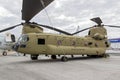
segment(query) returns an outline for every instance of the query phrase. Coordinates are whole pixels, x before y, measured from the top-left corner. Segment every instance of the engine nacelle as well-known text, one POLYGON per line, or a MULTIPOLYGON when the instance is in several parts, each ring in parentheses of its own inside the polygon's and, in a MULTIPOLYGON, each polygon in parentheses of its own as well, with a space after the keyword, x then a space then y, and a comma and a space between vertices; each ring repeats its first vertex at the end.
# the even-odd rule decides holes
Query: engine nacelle
POLYGON ((101 40, 105 39, 105 35, 104 35, 97 33, 95 34, 94 34, 93 38, 97 40, 101 40))

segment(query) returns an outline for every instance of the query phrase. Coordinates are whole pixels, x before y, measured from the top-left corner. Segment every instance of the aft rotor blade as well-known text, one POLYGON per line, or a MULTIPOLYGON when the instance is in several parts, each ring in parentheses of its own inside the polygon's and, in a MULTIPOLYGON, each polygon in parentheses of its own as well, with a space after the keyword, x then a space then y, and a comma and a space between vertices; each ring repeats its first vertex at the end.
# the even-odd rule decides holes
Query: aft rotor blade
POLYGON ((102 25, 100 24, 103 23, 101 19, 99 18, 101 17, 98 17, 90 19, 92 21, 98 24, 98 25, 102 25))
POLYGON ((37 24, 38 25, 43 27, 46 28, 59 32, 67 35, 71 35, 71 34, 62 30, 52 27, 47 25, 37 24))
POLYGON ((55 0, 23 0, 22 13, 22 19, 26 21, 27 22, 29 22, 35 15, 46 7, 53 1, 55 0))
POLYGON ((6 31, 10 30, 18 26, 22 25, 23 24, 17 24, 19 25, 12 26, 8 28, 6 28, 2 30, 0 30, 0 33, 6 31))
POLYGON ((120 28, 120 26, 108 25, 103 25, 105 26, 117 28, 120 28))
POLYGON ((86 28, 82 30, 76 32, 70 35, 74 35, 87 30, 91 28, 94 28, 92 27, 88 27, 90 28, 86 28))

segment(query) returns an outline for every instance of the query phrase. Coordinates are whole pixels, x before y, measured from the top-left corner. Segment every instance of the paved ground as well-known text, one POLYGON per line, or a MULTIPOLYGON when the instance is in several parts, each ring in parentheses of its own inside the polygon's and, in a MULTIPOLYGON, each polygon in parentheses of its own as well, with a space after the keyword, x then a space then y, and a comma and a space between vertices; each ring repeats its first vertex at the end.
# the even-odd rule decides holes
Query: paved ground
POLYGON ((84 58, 78 57, 80 58, 71 59, 67 62, 61 62, 60 60, 56 60, 46 59, 43 57, 39 57, 39 59, 38 61, 34 61, 30 60, 29 56, 24 56, 26 57, 20 56, 16 56, 16 54, 11 54, 7 56, 0 56, 0 80, 119 80, 120 78, 120 56, 113 55, 112 54, 110 58, 84 58))

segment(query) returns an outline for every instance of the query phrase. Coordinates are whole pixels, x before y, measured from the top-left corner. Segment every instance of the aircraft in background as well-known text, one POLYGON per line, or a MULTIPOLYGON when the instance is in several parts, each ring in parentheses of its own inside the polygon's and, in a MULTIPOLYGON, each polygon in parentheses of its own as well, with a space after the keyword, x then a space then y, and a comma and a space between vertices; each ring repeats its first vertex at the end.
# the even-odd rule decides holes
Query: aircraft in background
POLYGON ((6 33, 5 36, 0 36, 0 51, 4 57, 5 56, 6 56, 8 51, 12 50, 12 46, 14 45, 16 40, 15 41, 15 37, 14 34, 6 33))

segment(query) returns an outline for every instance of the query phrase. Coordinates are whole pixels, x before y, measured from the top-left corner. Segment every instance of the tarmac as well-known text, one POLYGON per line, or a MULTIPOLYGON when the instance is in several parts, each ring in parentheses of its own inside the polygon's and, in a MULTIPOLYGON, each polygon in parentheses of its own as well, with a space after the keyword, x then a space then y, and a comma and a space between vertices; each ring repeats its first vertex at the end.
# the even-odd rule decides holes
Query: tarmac
POLYGON ((9 56, 4 56, 0 55, 0 80, 119 80, 120 78, 120 55, 118 55, 110 54, 110 57, 108 58, 92 58, 77 56, 74 59, 70 58, 69 59, 67 62, 63 62, 59 59, 55 60, 53 60, 49 58, 42 56, 39 57, 39 60, 35 61, 33 61, 31 60, 29 55, 24 56, 16 54, 17 53, 11 54, 11 53, 7 55, 9 56))

